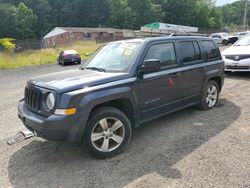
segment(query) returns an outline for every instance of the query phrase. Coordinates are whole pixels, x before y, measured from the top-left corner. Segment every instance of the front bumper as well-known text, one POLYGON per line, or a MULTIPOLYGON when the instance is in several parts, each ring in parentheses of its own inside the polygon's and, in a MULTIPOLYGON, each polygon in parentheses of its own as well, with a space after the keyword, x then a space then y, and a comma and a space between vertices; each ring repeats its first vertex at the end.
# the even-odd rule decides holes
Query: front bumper
POLYGON ((250 59, 245 59, 238 61, 236 61, 224 58, 225 65, 225 69, 224 69, 225 71, 236 72, 249 72, 250 70, 250 59))
POLYGON ((25 104, 24 100, 20 100, 18 106, 18 116, 22 121, 25 126, 30 130, 34 132, 36 132, 37 136, 44 138, 48 140, 59 141, 68 141, 72 143, 77 143, 81 142, 81 140, 83 132, 83 128, 82 123, 86 123, 86 122, 81 113, 76 113, 78 114, 68 116, 60 115, 54 115, 54 114, 47 117, 33 112, 29 110, 25 104))
POLYGON ((238 37, 230 37, 232 38, 228 38, 228 42, 232 44, 234 44, 238 39, 238 37))

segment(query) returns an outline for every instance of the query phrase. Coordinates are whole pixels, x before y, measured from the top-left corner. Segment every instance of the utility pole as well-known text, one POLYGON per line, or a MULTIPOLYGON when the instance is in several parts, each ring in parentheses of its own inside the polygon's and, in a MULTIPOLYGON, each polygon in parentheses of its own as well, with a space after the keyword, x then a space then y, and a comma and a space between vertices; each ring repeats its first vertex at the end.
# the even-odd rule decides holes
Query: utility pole
POLYGON ((245 8, 244 19, 244 25, 243 30, 246 30, 246 24, 247 18, 246 20, 247 15, 248 5, 248 0, 246 0, 245 8))

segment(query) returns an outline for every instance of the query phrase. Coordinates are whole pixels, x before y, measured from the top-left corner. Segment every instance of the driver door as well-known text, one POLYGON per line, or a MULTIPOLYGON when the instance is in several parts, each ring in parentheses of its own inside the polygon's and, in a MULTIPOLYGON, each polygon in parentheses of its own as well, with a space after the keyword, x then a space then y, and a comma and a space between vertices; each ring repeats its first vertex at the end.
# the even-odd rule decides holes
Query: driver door
POLYGON ((161 66, 161 70, 157 72, 143 74, 141 78, 138 79, 138 97, 140 108, 140 116, 142 121, 148 119, 159 116, 163 114, 171 111, 177 108, 181 105, 181 86, 182 74, 178 70, 179 65, 177 60, 174 42, 166 42, 164 43, 155 43, 150 45, 147 51, 143 61, 144 62, 151 59, 156 59, 160 60, 161 66))

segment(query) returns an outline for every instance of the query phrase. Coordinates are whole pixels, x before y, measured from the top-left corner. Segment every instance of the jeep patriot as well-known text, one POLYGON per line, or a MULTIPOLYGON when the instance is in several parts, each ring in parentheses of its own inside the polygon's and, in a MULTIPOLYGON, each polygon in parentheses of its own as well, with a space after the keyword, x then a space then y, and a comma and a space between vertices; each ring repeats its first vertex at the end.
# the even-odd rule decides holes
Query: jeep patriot
POLYGON ((89 60, 78 69, 54 73, 30 79, 25 88, 25 97, 18 102, 18 116, 27 128, 46 140, 65 141, 76 143, 86 143, 89 150, 95 157, 106 158, 116 155, 124 150, 128 146, 134 128, 145 122, 190 106, 197 106, 204 111, 213 108, 216 104, 224 82, 224 63, 217 45, 212 39, 205 37, 178 36, 174 37, 160 37, 119 41, 109 43, 101 46, 89 60))

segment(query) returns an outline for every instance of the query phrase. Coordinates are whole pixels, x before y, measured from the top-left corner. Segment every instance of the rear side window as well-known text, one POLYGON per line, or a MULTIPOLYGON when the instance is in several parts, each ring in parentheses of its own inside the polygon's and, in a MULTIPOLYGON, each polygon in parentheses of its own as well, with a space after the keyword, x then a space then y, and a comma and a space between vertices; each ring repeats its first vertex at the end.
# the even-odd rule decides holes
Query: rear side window
POLYGON ((159 59, 161 64, 161 66, 162 68, 173 65, 177 64, 175 52, 175 48, 173 43, 169 42, 170 43, 164 43, 151 45, 144 59, 144 61, 151 59, 159 59))
POLYGON ((182 54, 184 64, 185 63, 193 62, 198 61, 202 59, 200 48, 197 42, 195 41, 184 41, 179 43, 181 52, 182 54))
POLYGON ((207 60, 211 60, 209 61, 214 60, 221 59, 220 52, 218 48, 213 41, 205 40, 206 41, 202 41, 202 42, 205 52, 207 60))

